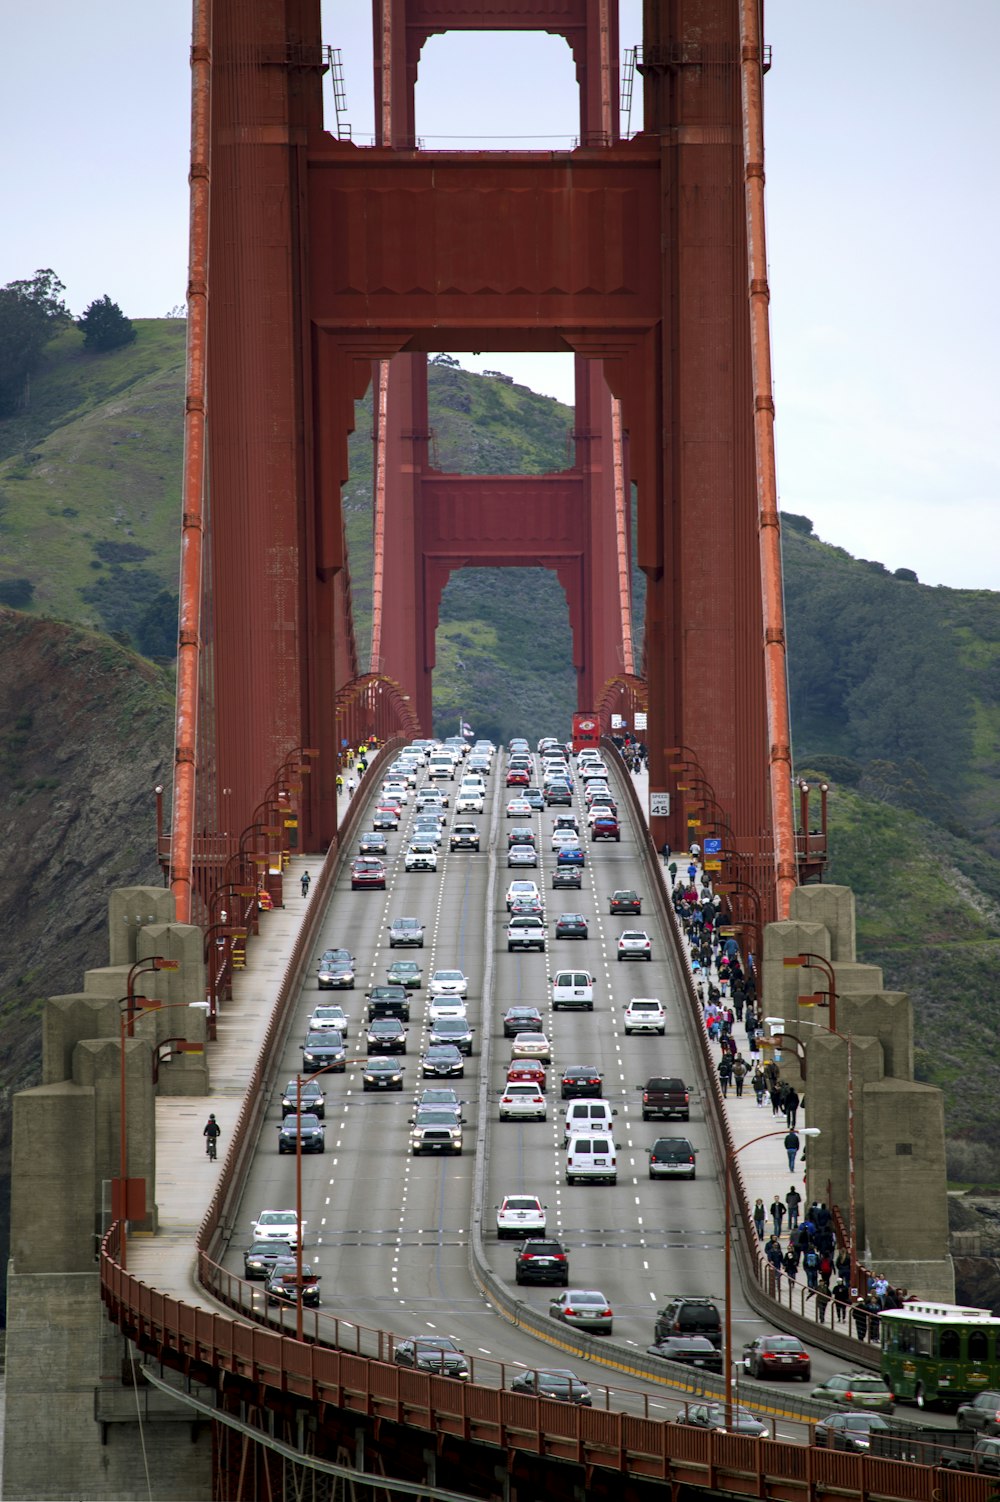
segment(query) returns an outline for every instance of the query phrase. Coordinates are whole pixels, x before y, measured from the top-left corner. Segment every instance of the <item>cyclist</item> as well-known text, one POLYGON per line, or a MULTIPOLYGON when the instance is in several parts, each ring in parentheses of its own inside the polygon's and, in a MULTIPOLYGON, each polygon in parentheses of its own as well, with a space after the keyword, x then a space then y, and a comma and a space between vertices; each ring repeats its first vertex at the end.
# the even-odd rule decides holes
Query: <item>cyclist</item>
POLYGON ((301 890, 301 894, 303 898, 307 897, 310 885, 311 878, 307 869, 303 874, 300 882, 301 890))
POLYGON ((203 1134, 206 1139, 206 1152, 210 1159, 215 1159, 217 1150, 217 1140, 220 1135, 221 1131, 214 1114, 211 1113, 203 1130, 203 1134))

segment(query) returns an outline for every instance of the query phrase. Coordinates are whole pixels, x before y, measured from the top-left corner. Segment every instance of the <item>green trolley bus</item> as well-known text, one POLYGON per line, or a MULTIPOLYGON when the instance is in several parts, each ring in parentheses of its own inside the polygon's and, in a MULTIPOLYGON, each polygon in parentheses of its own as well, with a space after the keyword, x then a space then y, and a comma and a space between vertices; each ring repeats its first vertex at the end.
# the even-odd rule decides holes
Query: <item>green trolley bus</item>
POLYGON ((953 1407, 986 1389, 1000 1389, 1000 1321, 987 1310, 927 1302, 911 1302, 900 1308, 880 1313, 881 1372, 898 1401, 915 1403, 919 1408, 932 1403, 953 1407))

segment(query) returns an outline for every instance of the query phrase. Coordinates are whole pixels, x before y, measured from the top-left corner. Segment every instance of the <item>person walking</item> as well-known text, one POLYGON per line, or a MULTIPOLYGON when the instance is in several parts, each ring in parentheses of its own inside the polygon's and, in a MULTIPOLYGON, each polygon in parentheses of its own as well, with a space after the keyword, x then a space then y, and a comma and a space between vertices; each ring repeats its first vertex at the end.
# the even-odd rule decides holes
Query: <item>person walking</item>
POLYGON ((771 1205, 769 1212, 772 1218, 773 1228, 775 1236, 780 1238, 782 1231, 782 1225, 786 1211, 785 1204, 776 1193, 771 1205))
POLYGON ((805 1271, 807 1284, 810 1289, 815 1290, 818 1283, 820 1256, 814 1248, 808 1247, 803 1256, 803 1264, 805 1271))
POLYGON ((762 1071, 758 1065, 752 1077, 752 1085, 758 1108, 762 1107, 766 1091, 766 1082, 762 1071))
POLYGON ((757 1198, 754 1205, 753 1212, 753 1218, 759 1241, 764 1241, 764 1233, 766 1213, 762 1198, 757 1198))
POLYGON ((669 864, 672 852, 669 841, 665 840, 661 848, 661 852, 664 865, 669 871, 669 864))
POLYGON ((727 1098, 729 1085, 733 1077, 733 1061, 727 1050, 722 1056, 717 1067, 723 1097, 727 1098))
POLYGON ((793 1184, 784 1198, 788 1215, 789 1230, 797 1229, 799 1221, 799 1208, 802 1201, 802 1196, 793 1184))
POLYGON ((794 1287, 799 1265, 799 1260, 794 1246, 789 1245, 782 1260, 785 1272, 789 1280, 790 1285, 794 1287))
POLYGON ((794 1171, 796 1158, 800 1145, 800 1139, 795 1129, 790 1129, 782 1141, 788 1155, 788 1165, 790 1171, 794 1171))
POLYGON ((670 878, 671 890, 673 891, 676 881, 678 869, 676 862, 671 860, 666 867, 670 878))
POLYGON ((783 1100, 783 1108, 785 1112, 787 1128, 793 1130, 796 1124, 797 1111, 800 1103, 800 1098, 793 1087, 789 1086, 783 1100))
POLYGON ((732 1064, 732 1076, 735 1086, 737 1098, 742 1098, 745 1079, 749 1069, 749 1065, 742 1055, 738 1054, 732 1064))

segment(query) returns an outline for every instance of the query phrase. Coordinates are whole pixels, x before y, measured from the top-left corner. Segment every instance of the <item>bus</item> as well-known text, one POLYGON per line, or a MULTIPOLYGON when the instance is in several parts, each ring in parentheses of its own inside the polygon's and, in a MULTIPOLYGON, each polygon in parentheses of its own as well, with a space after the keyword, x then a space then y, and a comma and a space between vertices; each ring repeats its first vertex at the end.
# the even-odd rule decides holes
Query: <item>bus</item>
POLYGON ((572 731, 572 749, 574 754, 578 754, 582 749, 593 747, 599 749, 601 736, 600 724, 596 715, 592 712, 574 713, 572 731))
POLYGON ((1000 1320, 988 1310, 939 1303, 912 1301, 899 1308, 880 1313, 881 1373, 898 1401, 915 1403, 919 1408, 932 1403, 953 1407, 988 1389, 1000 1389, 1000 1320))

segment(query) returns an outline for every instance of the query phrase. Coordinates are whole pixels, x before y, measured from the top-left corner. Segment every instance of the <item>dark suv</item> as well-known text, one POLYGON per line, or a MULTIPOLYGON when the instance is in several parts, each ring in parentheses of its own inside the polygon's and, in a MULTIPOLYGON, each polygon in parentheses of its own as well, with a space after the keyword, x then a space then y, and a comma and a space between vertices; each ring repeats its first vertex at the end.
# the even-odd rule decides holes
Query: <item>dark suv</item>
POLYGON ((675 1297, 657 1315, 654 1330, 654 1339, 658 1344, 672 1336, 704 1336, 717 1348, 721 1347, 722 1337, 721 1323, 718 1310, 711 1300, 701 1297, 675 1297))
POLYGON ((656 1116, 668 1119, 675 1116, 684 1121, 689 1120, 689 1093, 683 1080, 675 1077, 650 1077, 644 1086, 638 1086, 642 1091, 642 1118, 645 1122, 656 1116))
POLYGON ((553 1239, 526 1239, 518 1250, 515 1265, 516 1284, 535 1283, 553 1283, 566 1287, 569 1283, 569 1259, 561 1243, 553 1239))
POLYGON ((410 1006, 408 992, 403 985, 376 985, 367 994, 367 1013, 369 1021, 379 1018, 392 1017, 408 1022, 410 1015, 410 1006))

